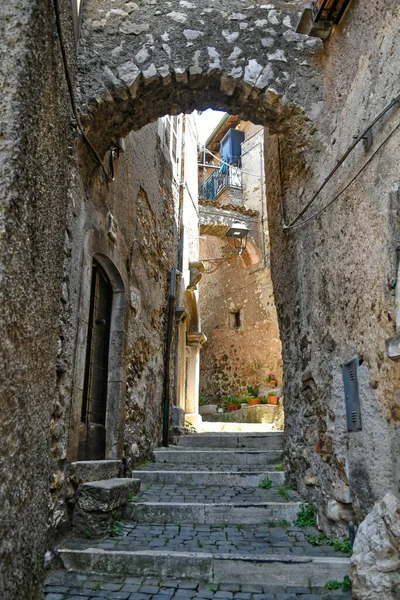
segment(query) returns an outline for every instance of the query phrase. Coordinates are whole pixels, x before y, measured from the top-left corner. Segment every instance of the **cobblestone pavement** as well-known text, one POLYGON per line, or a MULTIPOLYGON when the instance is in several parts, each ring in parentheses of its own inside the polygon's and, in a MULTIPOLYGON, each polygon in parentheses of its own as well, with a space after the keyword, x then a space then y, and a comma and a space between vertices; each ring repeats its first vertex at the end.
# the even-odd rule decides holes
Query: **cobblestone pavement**
POLYGON ((267 490, 256 487, 216 486, 199 487, 195 486, 185 487, 181 485, 148 485, 142 484, 138 500, 142 502, 160 502, 211 503, 248 503, 271 502, 288 502, 300 501, 298 494, 294 491, 284 486, 274 486, 267 490))
POLYGON ((196 582, 173 580, 160 580, 153 578, 119 577, 91 574, 68 573, 64 572, 54 572, 47 580, 44 592, 44 600, 172 600, 351 600, 351 591, 331 591, 321 589, 270 587, 261 585, 237 584, 200 584, 196 582))
POLYGON ((89 541, 73 540, 67 544, 72 548, 93 547, 108 550, 132 551, 147 550, 155 550, 216 553, 225 554, 256 554, 260 555, 271 554, 305 556, 328 556, 345 557, 349 555, 340 552, 336 552, 333 547, 325 545, 315 547, 307 541, 307 536, 318 536, 319 532, 313 528, 279 527, 272 527, 260 525, 254 526, 229 526, 153 524, 140 524, 132 523, 125 525, 121 535, 113 537, 108 536, 89 541))

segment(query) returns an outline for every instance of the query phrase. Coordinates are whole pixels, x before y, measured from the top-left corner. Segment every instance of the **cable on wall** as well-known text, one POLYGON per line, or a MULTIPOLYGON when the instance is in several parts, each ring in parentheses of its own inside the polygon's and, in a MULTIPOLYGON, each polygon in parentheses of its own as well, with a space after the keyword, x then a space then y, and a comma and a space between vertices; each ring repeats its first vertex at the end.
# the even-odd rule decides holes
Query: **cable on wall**
POLYGON ((288 230, 299 227, 307 223, 312 220, 323 212, 337 200, 351 185, 371 162, 379 151, 400 128, 400 123, 399 123, 378 147, 368 160, 362 167, 340 191, 327 204, 318 211, 312 215, 310 217, 299 222, 293 223, 289 225, 283 225, 283 230, 288 230))
POLYGON ((400 93, 393 98, 373 120, 356 138, 339 160, 309 201, 296 217, 296 218, 286 225, 283 220, 283 230, 288 230, 306 223, 308 222, 318 215, 331 205, 353 182, 372 160, 376 154, 397 130, 400 126, 400 123, 380 145, 370 158, 350 181, 328 204, 315 214, 304 220, 299 223, 298 222, 308 209, 311 206, 333 176, 356 146, 365 138, 367 134, 380 119, 393 107, 400 102, 400 93))
POLYGON ((54 7, 56 18, 56 25, 60 46, 65 76, 69 94, 72 111, 78 127, 82 134, 82 138, 90 150, 96 162, 102 169, 108 181, 114 181, 115 177, 113 164, 117 151, 116 147, 111 149, 110 160, 110 172, 107 170, 98 153, 85 133, 78 114, 74 96, 73 86, 69 69, 61 23, 59 3, 58 0, 54 0, 54 7))

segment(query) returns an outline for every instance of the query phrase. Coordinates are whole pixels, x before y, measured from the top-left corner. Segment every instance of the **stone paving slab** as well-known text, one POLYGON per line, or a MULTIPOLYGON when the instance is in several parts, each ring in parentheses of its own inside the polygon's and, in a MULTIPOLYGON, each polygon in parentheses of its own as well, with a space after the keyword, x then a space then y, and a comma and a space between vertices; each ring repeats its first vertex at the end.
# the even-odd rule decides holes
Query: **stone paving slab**
POLYGON ((84 540, 77 538, 73 538, 67 542, 66 547, 73 549, 94 548, 115 551, 161 550, 174 552, 187 552, 240 555, 252 554, 261 555, 289 555, 293 556, 348 557, 345 553, 335 551, 333 547, 328 545, 314 546, 307 541, 307 536, 318 536, 319 532, 314 528, 282 527, 276 527, 274 522, 269 525, 243 526, 225 526, 169 524, 152 524, 126 523, 123 528, 120 535, 114 537, 106 536, 92 540, 84 540))
POLYGON ((351 591, 329 591, 323 588, 312 588, 297 586, 285 587, 287 586, 273 587, 263 584, 204 584, 194 581, 180 581, 179 578, 173 579, 165 579, 150 577, 122 577, 107 575, 72 573, 60 571, 51 574, 47 579, 44 589, 43 600, 193 600, 351 600, 351 591))

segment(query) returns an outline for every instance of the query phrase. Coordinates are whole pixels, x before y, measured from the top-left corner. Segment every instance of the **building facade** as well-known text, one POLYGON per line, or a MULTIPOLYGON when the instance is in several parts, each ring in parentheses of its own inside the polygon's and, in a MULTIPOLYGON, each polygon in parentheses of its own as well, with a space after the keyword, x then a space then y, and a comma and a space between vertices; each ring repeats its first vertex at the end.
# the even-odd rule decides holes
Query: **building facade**
POLYGON ((224 396, 242 397, 248 394, 247 389, 250 385, 266 395, 266 380, 272 372, 282 383, 282 369, 281 346, 271 275, 268 224, 266 212, 266 170, 264 152, 264 128, 226 114, 206 143, 206 150, 203 156, 206 160, 200 168, 200 255, 202 259, 226 257, 226 261, 219 264, 205 261, 211 272, 205 274, 200 285, 200 304, 203 317, 203 326, 207 341, 201 352, 201 393, 208 402, 218 401, 224 396), (232 253, 225 234, 235 221, 244 223, 249 230, 246 249, 240 257, 232 253))

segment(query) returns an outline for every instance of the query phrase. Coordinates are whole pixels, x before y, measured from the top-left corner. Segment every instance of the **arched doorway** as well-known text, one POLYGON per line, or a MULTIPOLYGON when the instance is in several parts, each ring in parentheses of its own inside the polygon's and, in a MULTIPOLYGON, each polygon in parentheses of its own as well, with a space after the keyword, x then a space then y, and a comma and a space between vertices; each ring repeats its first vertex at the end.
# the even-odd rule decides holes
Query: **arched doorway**
POLYGON ((105 458, 106 446, 106 426, 108 375, 112 306, 113 302, 113 291, 111 283, 106 273, 97 261, 93 259, 89 320, 86 353, 85 378, 82 402, 81 419, 79 430, 79 441, 78 460, 101 460, 105 458))

